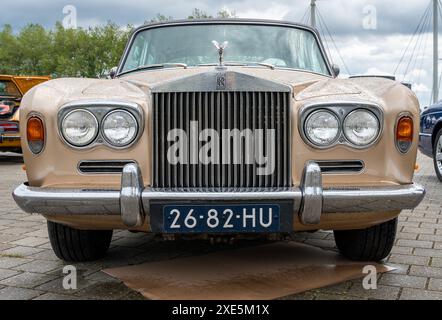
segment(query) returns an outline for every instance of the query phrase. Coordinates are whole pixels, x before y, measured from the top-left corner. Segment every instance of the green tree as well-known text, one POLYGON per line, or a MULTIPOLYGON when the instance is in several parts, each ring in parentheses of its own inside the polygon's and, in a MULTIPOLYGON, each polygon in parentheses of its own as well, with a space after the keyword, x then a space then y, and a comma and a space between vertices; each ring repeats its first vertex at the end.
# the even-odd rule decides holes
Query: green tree
MULTIPOLYGON (((50 75, 54 77, 100 77, 107 73, 110 69, 118 64, 130 34, 134 26, 121 27, 112 22, 108 22, 104 25, 90 28, 66 29, 58 21, 52 30, 48 30, 37 24, 28 24, 15 35, 10 25, 4 25, 0 32, 0 73, 18 75, 50 75)), ((209 19, 214 17, 203 10, 195 8, 187 19, 209 19)), ((234 18, 237 14, 221 9, 215 16, 219 18, 234 18)), ((160 13, 149 22, 154 22, 171 20, 173 18, 160 13)))

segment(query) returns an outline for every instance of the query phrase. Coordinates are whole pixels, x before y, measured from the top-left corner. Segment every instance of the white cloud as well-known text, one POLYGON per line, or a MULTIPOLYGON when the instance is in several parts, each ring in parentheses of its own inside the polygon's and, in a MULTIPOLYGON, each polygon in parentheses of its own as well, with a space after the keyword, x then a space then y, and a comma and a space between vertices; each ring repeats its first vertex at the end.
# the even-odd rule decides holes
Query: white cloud
MULTIPOLYGON (((330 30, 345 62, 352 74, 393 74, 410 39, 413 32, 430 1, 414 0, 329 0, 317 2, 318 9, 330 30), (368 5, 373 5, 377 15, 377 30, 367 30, 362 27, 366 13, 364 9, 368 5)), ((280 19, 299 21, 309 8, 309 0, 198 0, 194 1, 152 0, 141 1, 137 0, 76 0, 64 1, 42 0, 38 1, 28 0, 2 0, 2 8, 7 8, 0 11, 0 24, 11 24, 16 31, 28 23, 39 23, 47 27, 53 27, 55 22, 63 19, 63 6, 69 3, 76 6, 80 26, 86 27, 101 24, 111 20, 121 25, 138 25, 153 18, 159 13, 176 18, 185 18, 195 8, 199 8, 213 15, 221 9, 234 10, 239 17, 249 18, 280 19)), ((420 43, 416 46, 415 59, 411 59, 411 49, 404 58, 396 73, 397 79, 411 82, 422 103, 427 104, 430 98, 432 78, 432 43, 431 34, 427 33, 420 43)), ((328 42, 333 59, 341 68, 343 77, 347 73, 332 43, 328 42)), ((430 22, 425 28, 430 32, 430 22)), ((323 26, 319 25, 324 33, 323 26)))

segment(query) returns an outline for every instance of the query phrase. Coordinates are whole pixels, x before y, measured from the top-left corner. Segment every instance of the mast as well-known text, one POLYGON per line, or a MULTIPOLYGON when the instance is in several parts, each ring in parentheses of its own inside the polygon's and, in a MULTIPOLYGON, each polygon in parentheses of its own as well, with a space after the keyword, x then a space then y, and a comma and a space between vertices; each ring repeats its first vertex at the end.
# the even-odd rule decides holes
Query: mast
MULTIPOLYGON (((316 28, 316 0, 311 0, 311 5, 310 3, 311 9, 311 26, 315 28, 316 28)), ((434 0, 436 1, 438 0, 434 0)))
POLYGON ((438 0, 433 0, 433 102, 434 104, 438 102, 439 98, 439 94, 438 65, 438 58, 439 60, 438 53, 438 17, 439 9, 438 0))

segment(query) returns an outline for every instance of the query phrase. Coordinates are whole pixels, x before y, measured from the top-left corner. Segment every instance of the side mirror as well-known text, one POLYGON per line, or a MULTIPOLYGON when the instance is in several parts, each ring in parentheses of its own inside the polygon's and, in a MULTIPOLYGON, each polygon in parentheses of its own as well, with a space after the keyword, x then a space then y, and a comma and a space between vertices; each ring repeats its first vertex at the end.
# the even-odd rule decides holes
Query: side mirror
POLYGON ((109 72, 109 77, 110 79, 114 79, 116 75, 117 69, 117 67, 113 67, 109 72))
POLYGON ((332 68, 333 72, 336 78, 340 73, 340 67, 338 65, 334 64, 333 63, 332 68))

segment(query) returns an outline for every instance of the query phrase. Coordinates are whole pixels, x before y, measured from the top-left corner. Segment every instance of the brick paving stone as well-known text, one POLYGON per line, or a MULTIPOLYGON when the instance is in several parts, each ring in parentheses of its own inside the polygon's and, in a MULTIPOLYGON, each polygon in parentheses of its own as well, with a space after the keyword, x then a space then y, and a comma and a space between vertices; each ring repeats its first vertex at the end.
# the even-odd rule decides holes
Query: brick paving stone
POLYGON ((128 294, 131 290, 122 283, 114 282, 98 282, 78 291, 75 296, 79 296, 83 298, 98 299, 102 300, 113 299, 111 300, 119 299, 128 294))
POLYGON ((412 275, 421 276, 438 278, 442 278, 442 268, 437 267, 419 266, 412 265, 409 274, 412 275))
POLYGON ((415 240, 421 235, 419 235, 415 233, 399 232, 396 237, 396 239, 402 239, 411 240, 415 240))
MULTIPOLYGON (((65 290, 62 286, 62 267, 65 263, 59 260, 54 254, 48 241, 46 222, 42 216, 24 214, 13 201, 10 195, 12 188, 26 179, 25 174, 21 169, 22 162, 4 161, 0 154, 0 175, 3 179, 0 185, 0 270, 0 298, 19 299, 131 299, 144 299, 139 293, 129 290, 118 280, 108 276, 100 271, 105 267, 170 259, 214 251, 212 247, 199 242, 171 243, 156 242, 150 235, 115 230, 110 253, 102 260, 91 263, 77 263, 78 290, 65 290), (35 287, 31 289, 21 287, 26 285, 35 287)), ((360 280, 347 281, 336 285, 282 298, 299 300, 328 299, 442 299, 442 185, 435 176, 431 159, 418 154, 420 169, 415 176, 416 182, 421 183, 427 188, 427 196, 418 208, 404 211, 401 215, 396 241, 391 254, 385 263, 398 269, 380 276, 377 290, 363 290, 360 280)), ((314 233, 296 233, 293 238, 328 250, 334 249, 333 233, 328 230, 314 233)))
POLYGON ((47 273, 54 270, 62 270, 62 269, 65 264, 65 263, 59 260, 58 261, 48 260, 35 260, 28 263, 23 264, 13 268, 16 270, 40 273, 47 273))
POLYGON ((435 257, 442 257, 442 250, 428 249, 426 249, 416 248, 413 253, 418 256, 435 257))
POLYGON ((399 239, 396 243, 397 246, 409 247, 418 248, 432 248, 433 246, 433 242, 429 241, 413 240, 411 240, 399 239))
POLYGON ((430 259, 429 257, 425 257, 412 255, 396 254, 392 254, 389 259, 390 262, 405 264, 403 263, 409 263, 415 265, 428 265, 430 259))
POLYGON ((403 287, 423 289, 425 288, 427 282, 427 278, 425 277, 421 277, 406 275, 396 274, 390 273, 386 273, 385 275, 384 273, 378 283, 384 285, 396 286, 403 287))
POLYGON ((442 269, 442 258, 433 257, 431 260, 431 264, 429 264, 433 267, 441 267, 442 269))
POLYGON ((9 227, 6 229, 2 230, 2 234, 5 235, 14 235, 18 238, 17 239, 25 238, 26 237, 22 235, 31 231, 35 231, 37 229, 35 228, 31 228, 33 229, 22 227, 9 227))
POLYGON ((29 259, 12 257, 4 257, 0 256, 0 268, 5 268, 3 269, 11 268, 24 264, 32 260, 29 259))
POLYGON ((361 284, 352 286, 348 291, 348 294, 358 297, 362 297, 371 299, 394 300, 398 298, 401 287, 390 286, 378 284, 377 289, 368 290, 364 289, 361 284))
POLYGON ((48 239, 46 238, 34 237, 26 237, 26 238, 11 242, 11 244, 22 246, 32 247, 36 247, 43 244, 48 242, 48 239))
POLYGON ((404 288, 401 293, 400 299, 403 300, 441 300, 442 298, 442 292, 433 291, 417 289, 408 288, 404 288))
POLYGON ((431 278, 428 285, 428 289, 430 290, 442 292, 442 279, 432 278, 431 278))
POLYGON ((28 289, 12 287, 6 287, 0 290, 0 300, 27 300, 32 299, 42 294, 42 292, 40 291, 28 289))
POLYGON ((403 227, 402 231, 404 232, 415 233, 416 235, 421 234, 435 234, 436 229, 432 228, 428 228, 412 227, 403 227))
POLYGON ((0 284, 7 286, 10 286, 26 288, 34 288, 38 286, 48 282, 54 279, 54 276, 46 275, 38 273, 28 272, 23 273, 19 274, 0 281, 0 284))
POLYGON ((408 255, 412 253, 413 249, 414 248, 408 247, 394 246, 392 249, 391 253, 401 254, 405 254, 408 255))
POLYGON ((0 253, 4 254, 15 255, 25 257, 42 251, 45 250, 40 248, 36 248, 21 246, 17 246, 3 251, 0 253))
POLYGON ((20 273, 19 272, 14 270, 8 269, 0 269, 0 281, 16 275, 20 273))
POLYGON ((52 301, 57 300, 82 300, 82 298, 81 297, 77 297, 73 295, 69 295, 52 293, 45 293, 41 295, 40 295, 33 299, 34 300, 48 300, 52 301))
POLYGON ((61 277, 58 278, 45 283, 36 287, 35 289, 41 291, 54 293, 61 294, 74 294, 83 289, 91 285, 96 284, 96 282, 85 280, 83 277, 79 276, 77 280, 77 289, 68 290, 64 288, 63 287, 63 278, 61 277))

